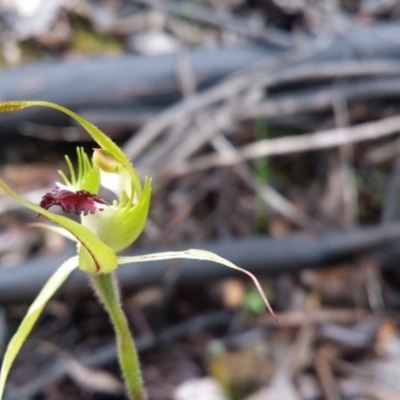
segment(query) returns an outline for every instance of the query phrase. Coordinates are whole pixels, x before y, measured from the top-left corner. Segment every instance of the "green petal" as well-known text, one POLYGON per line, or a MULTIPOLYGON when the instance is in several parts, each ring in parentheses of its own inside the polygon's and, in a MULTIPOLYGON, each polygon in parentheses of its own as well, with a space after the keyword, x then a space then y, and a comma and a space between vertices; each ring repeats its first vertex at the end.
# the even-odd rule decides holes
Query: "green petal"
POLYGON ((51 102, 41 101, 15 101, 11 102, 6 102, 0 103, 0 112, 5 112, 17 110, 27 107, 34 106, 42 106, 56 109, 68 115, 74 119, 86 130, 102 149, 118 162, 122 164, 126 169, 128 171, 134 186, 135 191, 139 197, 142 191, 140 180, 136 172, 132 166, 129 160, 120 148, 108 137, 91 123, 71 110, 51 102))
POLYGON ((129 203, 124 206, 121 201, 118 205, 111 206, 102 211, 97 211, 96 213, 81 217, 82 224, 87 227, 96 234, 99 239, 117 253, 125 249, 133 243, 138 237, 144 228, 147 218, 151 195, 151 191, 150 178, 145 178, 143 192, 137 204, 133 206, 129 203))
POLYGON ((78 265, 78 257, 74 256, 62 264, 49 279, 35 300, 30 307, 26 315, 20 325, 17 331, 9 343, 4 356, 0 374, 0 399, 2 398, 7 377, 14 360, 31 330, 41 313, 44 307, 48 301, 67 278, 70 274, 78 265))
POLYGON ((144 262, 162 260, 181 258, 188 259, 195 259, 215 262, 246 274, 252 279, 264 302, 267 308, 273 317, 277 319, 275 314, 266 297, 260 284, 255 276, 250 272, 211 252, 195 249, 189 249, 189 250, 177 252, 167 252, 144 255, 129 257, 118 257, 118 264, 123 264, 139 262, 144 262))
POLYGON ((77 159, 78 161, 77 174, 75 174, 75 170, 69 157, 65 156, 66 161, 69 169, 70 175, 70 179, 67 178, 63 171, 58 171, 60 176, 64 181, 67 186, 76 191, 81 190, 86 190, 93 194, 97 194, 99 190, 100 184, 100 174, 98 168, 92 163, 82 147, 77 147, 77 159))
POLYGON ((22 198, 13 191, 0 179, 0 187, 9 195, 24 206, 48 218, 52 221, 60 225, 76 237, 81 244, 81 250, 79 262, 79 268, 89 273, 110 272, 117 267, 116 253, 100 240, 96 235, 83 225, 63 216, 54 214, 29 201, 22 198))

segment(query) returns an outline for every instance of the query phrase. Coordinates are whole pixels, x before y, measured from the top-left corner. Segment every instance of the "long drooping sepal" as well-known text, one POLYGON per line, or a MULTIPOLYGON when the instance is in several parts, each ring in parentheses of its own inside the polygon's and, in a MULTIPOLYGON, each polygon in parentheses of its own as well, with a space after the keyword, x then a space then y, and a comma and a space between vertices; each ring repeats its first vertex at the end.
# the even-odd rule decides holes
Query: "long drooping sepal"
POLYGON ((9 343, 4 356, 0 374, 0 400, 2 399, 5 385, 8 374, 13 363, 24 342, 41 313, 45 305, 71 273, 78 265, 78 257, 75 256, 63 263, 49 279, 35 300, 30 307, 26 315, 20 325, 17 331, 9 343))
POLYGON ((0 187, 9 195, 21 204, 37 213, 46 217, 52 221, 60 225, 76 237, 78 241, 81 245, 80 250, 79 268, 90 273, 105 273, 110 272, 117 268, 117 260, 115 252, 105 244, 92 232, 86 227, 70 219, 60 215, 54 214, 33 203, 21 197, 13 191, 0 179, 0 187))
POLYGON ((249 276, 253 281, 268 310, 275 319, 277 319, 275 313, 270 305, 258 280, 252 273, 211 252, 195 249, 189 249, 189 250, 177 252, 167 252, 144 255, 126 257, 122 256, 118 257, 118 265, 139 262, 144 262, 162 260, 182 258, 187 259, 195 259, 215 262, 241 272, 249 276))
POLYGON ((136 172, 132 166, 129 160, 120 148, 109 138, 94 125, 74 112, 66 108, 51 102, 41 101, 12 101, 10 102, 6 102, 0 103, 0 112, 7 112, 21 109, 32 106, 42 106, 52 108, 60 111, 68 115, 79 123, 91 136, 104 151, 123 166, 129 174, 135 190, 138 196, 140 196, 142 190, 140 180, 136 172))

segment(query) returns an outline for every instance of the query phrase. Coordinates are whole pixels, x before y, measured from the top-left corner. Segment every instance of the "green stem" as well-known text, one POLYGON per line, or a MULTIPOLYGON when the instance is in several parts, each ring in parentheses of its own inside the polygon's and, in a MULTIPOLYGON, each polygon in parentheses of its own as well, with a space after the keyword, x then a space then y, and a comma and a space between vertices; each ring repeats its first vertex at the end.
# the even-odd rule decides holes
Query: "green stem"
POLYGON ((115 330, 117 345, 117 349, 120 367, 122 371, 130 398, 132 400, 145 400, 147 397, 144 390, 137 352, 128 324, 127 320, 120 303, 118 285, 114 273, 105 274, 90 275, 91 281, 96 292, 99 298, 109 315, 115 330))

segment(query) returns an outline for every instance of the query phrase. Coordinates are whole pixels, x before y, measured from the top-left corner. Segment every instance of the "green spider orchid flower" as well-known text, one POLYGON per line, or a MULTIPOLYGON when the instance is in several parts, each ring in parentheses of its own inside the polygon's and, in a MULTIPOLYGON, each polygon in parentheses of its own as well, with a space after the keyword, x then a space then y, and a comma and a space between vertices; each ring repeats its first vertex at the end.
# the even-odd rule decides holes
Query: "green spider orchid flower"
POLYGON ((30 307, 20 326, 8 345, 3 360, 0 372, 0 400, 2 399, 7 377, 14 360, 46 304, 74 269, 79 268, 87 273, 94 288, 101 302, 108 313, 115 330, 119 363, 124 377, 129 398, 137 400, 146 399, 137 354, 127 321, 121 307, 117 282, 113 271, 121 264, 178 258, 197 259, 216 262, 245 273, 252 278, 270 312, 274 314, 257 280, 251 273, 212 253, 193 249, 181 252, 169 252, 131 257, 116 256, 119 252, 131 245, 138 237, 144 228, 148 213, 151 194, 151 181, 147 176, 142 184, 135 170, 128 159, 119 147, 95 126, 74 112, 56 104, 42 101, 17 101, 0 103, 0 112, 13 111, 32 106, 41 106, 53 108, 66 114, 75 120, 88 132, 100 148, 94 151, 91 160, 81 147, 77 149, 78 164, 76 173, 69 158, 66 157, 70 178, 60 171, 63 183, 57 183, 55 189, 44 195, 39 205, 29 202, 18 195, 0 179, 0 186, 7 194, 26 207, 57 224, 57 226, 34 222, 31 226, 45 228, 61 234, 77 242, 77 255, 64 262, 52 275, 30 307), (110 204, 97 195, 101 186, 113 191, 117 198, 110 204), (69 218, 49 211, 52 206, 60 206, 65 213, 73 213, 80 216, 80 223, 69 218))

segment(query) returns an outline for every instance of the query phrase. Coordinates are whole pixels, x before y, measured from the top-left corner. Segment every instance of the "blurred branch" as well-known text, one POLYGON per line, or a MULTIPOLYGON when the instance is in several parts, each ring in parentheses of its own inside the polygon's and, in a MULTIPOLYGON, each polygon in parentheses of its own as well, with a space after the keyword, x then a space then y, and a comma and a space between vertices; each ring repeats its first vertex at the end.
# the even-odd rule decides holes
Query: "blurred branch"
MULTIPOLYGON (((390 244, 400 238, 400 222, 365 228, 360 228, 310 237, 292 235, 280 238, 262 237, 207 243, 191 243, 177 248, 157 249, 157 251, 173 251, 195 247, 214 252, 224 257, 258 275, 278 274, 299 271, 305 268, 319 268, 348 260, 365 252, 377 251, 381 248, 385 248, 385 253, 390 244)), ((180 284, 196 284, 217 279, 235 274, 232 270, 210 263, 193 260, 172 260, 168 262, 154 262, 151 266, 138 264, 121 266, 118 271, 122 287, 131 289, 160 283, 172 266, 180 284)), ((0 269, 0 303, 30 301, 38 292, 57 266, 75 251, 72 245, 64 254, 34 258, 17 268, 7 269, 0 269)), ((76 270, 60 291, 65 295, 75 295, 79 293, 91 293, 85 273, 76 270)), ((155 249, 149 249, 140 253, 151 252, 155 249)))
POLYGON ((293 41, 289 33, 272 28, 264 28, 261 24, 249 23, 248 18, 243 18, 226 13, 221 13, 216 10, 198 3, 190 2, 180 2, 165 0, 161 1, 147 0, 134 0, 135 3, 146 5, 167 13, 183 18, 187 18, 191 20, 210 25, 215 27, 229 30, 236 33, 241 36, 246 38, 263 42, 284 48, 293 47, 293 41))
MULTIPOLYGON (((278 94, 270 94, 267 101, 263 101, 256 104, 246 106, 236 111, 237 117, 243 120, 253 119, 262 117, 271 118, 275 118, 309 112, 320 112, 331 108, 334 95, 335 88, 334 84, 322 84, 317 87, 294 90, 283 91, 278 94)), ((341 96, 347 101, 395 97, 399 97, 400 89, 400 78, 396 76, 390 77, 383 76, 381 77, 374 77, 360 78, 354 81, 347 79, 341 88, 341 96)))
MULTIPOLYGON (((193 68, 193 75, 201 91, 234 72, 246 69, 208 91, 191 96, 151 119, 125 147, 129 155, 134 159, 159 135, 178 120, 192 118, 194 112, 214 105, 219 101, 235 97, 250 88, 269 87, 302 81, 328 80, 337 77, 383 75, 398 73, 399 69, 394 61, 400 57, 400 45, 386 38, 400 37, 400 26, 394 23, 365 26, 356 24, 343 30, 340 34, 322 38, 306 38, 289 52, 277 49, 267 45, 260 47, 253 46, 234 48, 200 49, 191 50, 188 54, 189 61, 193 68), (342 60, 356 60, 352 66, 348 64, 347 70, 337 64, 342 60), (334 60, 330 67, 319 65, 334 60)), ((87 110, 95 118, 94 123, 108 123, 126 126, 137 125, 181 98, 177 55, 150 57, 128 55, 121 57, 91 59, 58 63, 42 63, 0 72, 1 99, 5 101, 19 98, 51 100, 83 113, 87 110)), ((34 109, 24 112, 0 116, 1 140, 17 130, 20 119, 41 124, 68 125, 69 121, 42 110, 34 109)))

